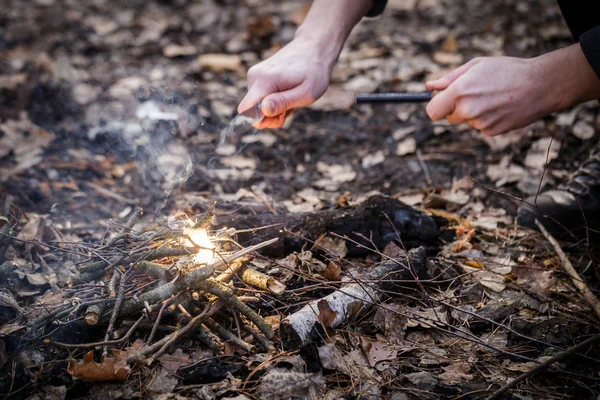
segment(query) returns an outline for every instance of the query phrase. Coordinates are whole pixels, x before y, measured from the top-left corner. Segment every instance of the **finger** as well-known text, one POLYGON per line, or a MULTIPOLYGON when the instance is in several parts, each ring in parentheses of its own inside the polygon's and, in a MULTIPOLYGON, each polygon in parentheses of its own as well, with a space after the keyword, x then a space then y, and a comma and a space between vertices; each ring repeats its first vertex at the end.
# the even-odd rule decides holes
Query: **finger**
POLYGON ((311 104, 315 101, 314 97, 310 95, 306 85, 300 85, 288 90, 270 94, 263 99, 261 103, 261 107, 264 114, 269 117, 279 115, 295 108, 303 107, 311 104))
POLYGON ((460 124, 468 121, 467 118, 466 118, 457 112, 455 111, 446 116, 447 121, 452 124, 460 124))
POLYGON ((431 91, 432 90, 444 90, 453 82, 465 73, 471 68, 482 60, 479 58, 475 58, 463 65, 451 71, 444 76, 436 80, 426 82, 426 88, 431 91))
POLYGON ((467 121, 468 125, 478 130, 487 136, 494 136, 503 133, 498 129, 499 125, 503 120, 492 115, 483 115, 483 116, 467 121))
POLYGON ((452 87, 448 89, 443 91, 434 96, 427 106, 426 111, 429 117, 434 121, 442 119, 446 117, 454 111, 456 99, 455 92, 452 87))
POLYGON ((273 92, 274 89, 271 83, 255 82, 249 89, 247 93, 238 106, 238 113, 244 112, 259 103, 268 95, 273 92))

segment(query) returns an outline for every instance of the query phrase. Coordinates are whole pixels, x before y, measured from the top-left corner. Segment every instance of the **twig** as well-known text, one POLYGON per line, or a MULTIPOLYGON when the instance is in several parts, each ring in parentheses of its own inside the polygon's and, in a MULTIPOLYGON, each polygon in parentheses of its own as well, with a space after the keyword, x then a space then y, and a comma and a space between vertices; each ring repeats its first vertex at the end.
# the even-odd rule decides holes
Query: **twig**
POLYGON ((146 342, 147 345, 151 345, 152 341, 160 323, 164 310, 169 303, 176 297, 174 295, 168 299, 164 301, 158 313, 157 317, 150 334, 146 342))
POLYGON ((198 288, 202 290, 218 297, 246 317, 250 321, 255 324, 266 337, 270 339, 274 336, 274 332, 269 324, 253 310, 235 296, 233 290, 227 286, 213 280, 206 280, 198 283, 198 288))
POLYGON ((246 264, 249 260, 249 257, 242 257, 238 259, 231 262, 223 272, 215 278, 216 281, 222 283, 226 283, 230 281, 234 275, 238 273, 246 264))
POLYGON ((254 286, 264 290, 267 290, 278 295, 283 293, 286 289, 286 285, 282 283, 276 279, 268 275, 247 266, 244 266, 238 273, 238 275, 242 281, 252 286, 254 286))
POLYGON ((540 371, 547 368, 553 364, 595 342, 600 339, 600 335, 594 335, 586 340, 562 352, 535 366, 528 371, 522 374, 499 389, 485 400, 494 400, 499 399, 505 392, 514 387, 519 383, 540 371))
POLYGON ((253 351, 254 347, 241 339, 237 336, 215 321, 211 317, 205 321, 206 327, 217 334, 223 339, 228 342, 249 353, 253 351))
POLYGON ((259 332, 254 329, 250 326, 246 324, 243 325, 244 330, 251 334, 269 353, 274 353, 276 350, 272 343, 263 335, 259 332))
MULTIPOLYGON (((119 289, 116 301, 110 320, 105 336, 105 341, 108 341, 114 329, 114 325, 122 303, 125 291, 126 281, 127 281, 125 273, 120 273, 120 280, 119 289)), ((107 345, 105 345, 103 352, 104 355, 106 355, 108 351, 107 345)), ((115 268, 114 274, 119 273, 115 268)))
POLYGON ((85 320, 86 324, 92 326, 96 325, 99 321, 101 316, 104 309, 104 304, 100 303, 101 304, 97 304, 89 306, 88 306, 86 311, 85 314, 85 320))
POLYGON ((141 207, 136 207, 133 212, 133 213, 127 221, 123 226, 121 230, 104 246, 101 248, 107 248, 111 246, 120 240, 128 237, 134 225, 138 222, 142 215, 143 211, 141 207))
POLYGON ((535 223, 545 237, 552 245, 555 251, 560 257, 563 269, 569 274, 572 282, 582 294, 585 299, 592 308, 598 317, 600 318, 600 302, 575 269, 558 242, 547 230, 540 221, 536 219, 535 223))
POLYGON ((156 358, 160 357, 168 348, 172 344, 181 337, 187 334, 201 324, 208 318, 215 314, 220 307, 221 302, 219 300, 217 303, 208 305, 202 313, 192 319, 187 325, 176 331, 168 335, 164 338, 150 346, 147 347, 139 353, 127 358, 127 362, 141 361, 148 355, 152 354, 151 358, 145 361, 147 365, 151 365, 156 358))
POLYGON ((416 153, 419 164, 423 171, 426 179, 427 184, 431 186, 433 185, 433 182, 428 168, 423 157, 422 153, 420 149, 416 149, 416 153))

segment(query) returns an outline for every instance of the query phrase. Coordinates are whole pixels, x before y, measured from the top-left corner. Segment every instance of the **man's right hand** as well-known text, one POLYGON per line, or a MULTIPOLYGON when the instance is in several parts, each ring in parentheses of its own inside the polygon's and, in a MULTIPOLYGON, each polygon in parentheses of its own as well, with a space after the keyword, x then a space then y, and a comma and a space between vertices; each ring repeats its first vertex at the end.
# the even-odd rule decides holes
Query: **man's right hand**
POLYGON ((304 21, 298 29, 293 40, 274 55, 248 70, 248 92, 238 107, 238 112, 243 112, 260 102, 266 117, 258 124, 257 128, 278 128, 283 125, 287 116, 296 108, 309 105, 321 97, 328 87, 331 71, 351 30, 373 5, 373 0, 314 0, 312 5, 304 21))
POLYGON ((326 60, 318 52, 319 47, 308 39, 296 38, 271 57, 250 68, 247 75, 248 83, 248 92, 239 105, 238 112, 242 112, 260 103, 265 117, 258 125, 258 129, 267 128, 278 128, 284 125, 286 117, 290 115, 293 109, 310 105, 324 94, 328 86, 332 65, 332 60, 326 60))

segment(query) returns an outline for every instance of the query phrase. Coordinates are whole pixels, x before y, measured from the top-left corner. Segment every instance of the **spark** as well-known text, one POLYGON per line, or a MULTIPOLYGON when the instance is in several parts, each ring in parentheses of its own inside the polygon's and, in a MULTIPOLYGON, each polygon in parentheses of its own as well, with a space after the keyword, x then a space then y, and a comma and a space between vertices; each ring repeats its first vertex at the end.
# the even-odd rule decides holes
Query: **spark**
POLYGON ((201 247, 198 252, 194 257, 194 260, 198 263, 209 264, 214 260, 215 256, 215 246, 212 241, 206 229, 202 229, 186 228, 184 231, 184 235, 186 235, 191 239, 192 243, 187 238, 186 241, 191 245, 197 245, 201 247))

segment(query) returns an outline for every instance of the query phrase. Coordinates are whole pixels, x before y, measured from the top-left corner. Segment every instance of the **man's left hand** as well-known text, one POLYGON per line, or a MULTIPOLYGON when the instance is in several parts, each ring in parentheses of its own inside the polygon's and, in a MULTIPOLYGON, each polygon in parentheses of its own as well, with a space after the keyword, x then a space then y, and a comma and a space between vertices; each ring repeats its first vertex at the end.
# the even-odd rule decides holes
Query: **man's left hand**
POLYGON ((544 78, 544 72, 536 67, 536 59, 523 59, 508 57, 489 57, 487 58, 476 58, 454 70, 442 78, 426 83, 427 89, 440 91, 428 104, 427 113, 433 121, 445 118, 452 124, 466 123, 489 136, 499 135, 526 126, 551 112, 553 107, 551 100, 546 98, 548 94, 547 85, 553 85, 544 78))

